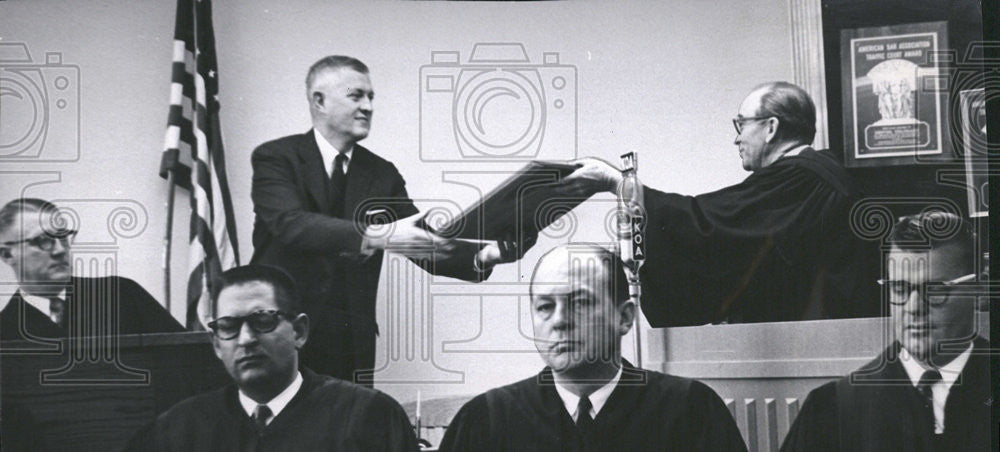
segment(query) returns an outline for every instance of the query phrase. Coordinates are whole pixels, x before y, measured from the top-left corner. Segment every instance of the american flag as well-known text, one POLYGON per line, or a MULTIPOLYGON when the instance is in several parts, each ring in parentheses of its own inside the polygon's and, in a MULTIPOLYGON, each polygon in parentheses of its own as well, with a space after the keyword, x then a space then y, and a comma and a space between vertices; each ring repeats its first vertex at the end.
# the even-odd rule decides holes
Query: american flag
POLYGON ((164 162, 170 162, 161 166, 161 176, 166 178, 166 172, 172 170, 178 185, 189 189, 191 207, 189 265, 187 303, 187 327, 193 329, 203 329, 205 320, 214 316, 210 300, 213 281, 224 270, 239 265, 237 238, 232 204, 227 181, 219 115, 217 62, 210 0, 178 0, 175 26, 169 114, 165 140, 164 162), (179 163, 178 154, 190 150, 191 169, 179 163))

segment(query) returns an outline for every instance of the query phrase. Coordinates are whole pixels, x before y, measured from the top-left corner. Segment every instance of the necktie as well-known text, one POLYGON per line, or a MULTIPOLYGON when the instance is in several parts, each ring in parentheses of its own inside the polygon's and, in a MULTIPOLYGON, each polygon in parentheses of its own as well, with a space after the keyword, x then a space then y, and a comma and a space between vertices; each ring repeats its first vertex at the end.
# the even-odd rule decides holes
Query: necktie
POLYGON ((932 421, 931 427, 932 431, 936 431, 936 417, 934 413, 934 407, 932 387, 934 384, 942 380, 942 376, 938 370, 928 370, 923 373, 917 386, 917 390, 923 396, 926 409, 926 411, 930 413, 930 417, 932 421))
POLYGON ((66 300, 59 297, 51 297, 49 307, 50 313, 50 317, 54 323, 58 324, 61 327, 66 328, 66 314, 67 304, 66 300))
POLYGON ((343 153, 338 153, 334 160, 331 178, 331 200, 334 204, 334 214, 339 217, 342 216, 344 208, 343 204, 346 185, 346 174, 343 168, 348 159, 343 153))
POLYGON ((590 412, 592 405, 588 397, 585 396, 580 398, 577 409, 577 415, 576 424, 582 435, 585 436, 592 427, 593 423, 593 419, 590 414, 590 412))
POLYGON ((258 432, 263 432, 268 422, 272 416, 272 412, 267 405, 257 405, 253 413, 252 418, 257 428, 258 432))

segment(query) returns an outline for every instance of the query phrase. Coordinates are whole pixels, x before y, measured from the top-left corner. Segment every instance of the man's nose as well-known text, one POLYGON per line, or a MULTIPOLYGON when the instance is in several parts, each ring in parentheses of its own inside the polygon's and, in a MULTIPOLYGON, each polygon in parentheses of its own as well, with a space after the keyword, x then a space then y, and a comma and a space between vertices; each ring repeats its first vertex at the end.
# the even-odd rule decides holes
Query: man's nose
POLYGON ((241 326, 240 331, 237 337, 237 344, 241 346, 251 345, 257 341, 257 333, 251 328, 247 322, 243 322, 241 326))
POLYGON ((64 254, 68 252, 69 248, 68 242, 63 239, 55 239, 52 249, 51 248, 50 253, 58 255, 59 254, 64 254))
POLYGON ((912 287, 905 303, 903 306, 907 312, 916 313, 921 313, 926 311, 929 306, 928 299, 926 296, 926 289, 921 285, 917 285, 912 287))
POLYGON ((363 111, 370 112, 371 112, 373 108, 373 104, 372 99, 366 96, 362 98, 360 107, 363 111))
POLYGON ((562 330, 566 329, 571 325, 570 318, 572 315, 571 309, 567 305, 569 304, 559 303, 554 309, 551 320, 553 329, 562 330))

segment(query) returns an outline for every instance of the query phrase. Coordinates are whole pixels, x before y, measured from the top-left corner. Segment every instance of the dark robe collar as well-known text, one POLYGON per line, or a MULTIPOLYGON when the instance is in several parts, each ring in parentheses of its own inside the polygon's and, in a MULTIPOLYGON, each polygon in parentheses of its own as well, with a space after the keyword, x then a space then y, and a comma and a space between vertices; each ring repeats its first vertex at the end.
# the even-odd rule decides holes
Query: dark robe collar
MULTIPOLYGON (((629 361, 622 359, 622 376, 604 406, 595 419, 595 424, 603 424, 608 417, 616 416, 608 413, 617 413, 620 406, 638 406, 641 393, 639 389, 648 383, 648 375, 645 370, 636 368, 629 361)), ((556 383, 550 367, 545 367, 536 377, 536 386, 539 390, 534 393, 534 397, 529 397, 528 400, 532 407, 548 419, 555 420, 564 416, 569 422, 573 422, 555 388, 556 383)))
MULTIPOLYGON (((266 430, 272 430, 281 429, 293 419, 298 407, 307 401, 311 393, 323 383, 323 379, 312 371, 300 366, 303 379, 302 385, 288 404, 268 425, 266 430)), ((224 393, 225 405, 228 415, 235 419, 239 419, 248 426, 252 426, 252 421, 243 408, 238 399, 238 388, 234 383, 227 386, 224 393)))

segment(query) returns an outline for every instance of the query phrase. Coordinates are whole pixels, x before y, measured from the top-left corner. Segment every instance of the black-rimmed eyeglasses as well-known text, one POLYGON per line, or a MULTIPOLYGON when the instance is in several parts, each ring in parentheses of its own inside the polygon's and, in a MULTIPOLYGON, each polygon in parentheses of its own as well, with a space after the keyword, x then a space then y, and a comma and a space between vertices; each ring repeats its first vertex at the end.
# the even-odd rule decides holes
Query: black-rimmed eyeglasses
POLYGON ((223 340, 227 340, 232 339, 239 335, 245 322, 255 333, 262 334, 269 333, 275 330, 280 323, 282 317, 288 319, 292 318, 291 314, 278 310, 260 310, 244 316, 227 316, 218 318, 212 321, 208 322, 208 326, 216 337, 223 340))
POLYGON ((735 129, 738 135, 742 133, 743 124, 748 121, 754 121, 768 119, 776 116, 772 115, 768 116, 741 117, 733 118, 732 121, 735 129))
POLYGON ((965 275, 943 282, 931 282, 914 284, 908 281, 878 279, 878 284, 889 289, 889 303, 896 305, 905 305, 908 301, 912 293, 917 290, 922 290, 926 297, 928 304, 935 306, 941 305, 957 292, 965 288, 966 283, 973 282, 977 275, 973 273, 965 275))
POLYGON ((13 241, 2 242, 4 246, 11 246, 26 243, 43 251, 49 251, 53 250, 58 240, 64 248, 68 247, 73 241, 78 231, 69 229, 60 230, 45 232, 30 238, 13 241))

